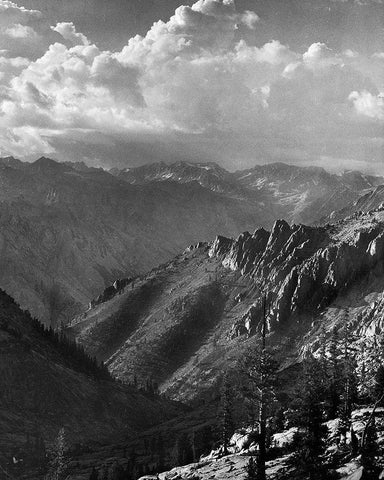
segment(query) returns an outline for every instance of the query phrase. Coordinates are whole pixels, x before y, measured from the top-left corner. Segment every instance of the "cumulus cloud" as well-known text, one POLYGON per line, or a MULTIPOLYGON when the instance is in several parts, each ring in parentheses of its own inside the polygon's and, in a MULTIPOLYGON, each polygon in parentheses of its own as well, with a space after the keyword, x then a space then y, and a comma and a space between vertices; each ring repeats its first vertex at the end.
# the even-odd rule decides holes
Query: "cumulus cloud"
POLYGON ((342 63, 342 59, 335 54, 327 45, 323 43, 317 42, 318 43, 313 43, 303 55, 303 60, 306 65, 311 68, 321 68, 328 67, 334 65, 338 65, 342 63))
MULTIPOLYGON (((52 151, 56 136, 76 131, 101 132, 105 135, 129 137, 139 133, 167 138, 175 134, 197 138, 231 138, 233 145, 243 143, 251 153, 257 147, 267 156, 291 149, 297 156, 299 147, 306 152, 303 157, 321 149, 333 139, 348 145, 349 140, 359 134, 358 122, 368 118, 379 123, 383 121, 383 102, 377 82, 383 72, 380 57, 364 56, 347 48, 339 53, 320 41, 309 45, 304 53, 293 50, 276 39, 259 46, 249 45, 242 34, 258 28, 259 16, 253 11, 237 12, 233 0, 198 0, 193 6, 179 6, 168 22, 156 21, 146 35, 134 37, 118 52, 102 51, 70 22, 61 22, 47 29, 45 38, 50 40, 39 58, 28 58, 3 52, 0 58, 0 145, 9 153, 20 155, 23 147, 27 153, 41 149, 42 154, 52 151)), ((11 8, 31 19, 39 15, 12 4, 11 8)), ((26 20, 14 19, 6 28, 14 26, 31 27, 26 20)), ((13 2, 0 1, 0 7, 13 2)))
POLYGON ((384 120, 384 94, 380 95, 374 95, 368 91, 364 90, 360 92, 354 91, 349 95, 349 100, 353 102, 356 112, 364 116, 369 117, 373 119, 384 120))
POLYGON ((18 57, 22 56, 34 60, 44 53, 57 34, 51 31, 48 24, 44 21, 44 17, 40 11, 20 6, 13 2, 8 0, 0 0, 0 45, 6 46, 6 55, 11 56, 18 57))
POLYGON ((37 36, 37 34, 33 28, 29 26, 25 25, 18 24, 14 24, 14 25, 9 27, 5 30, 5 34, 12 38, 33 38, 37 36))
POLYGON ((60 22, 55 26, 50 29, 57 32, 66 40, 70 42, 74 45, 89 45, 90 43, 86 36, 84 34, 76 32, 76 28, 72 22, 60 22))
POLYGON ((0 0, 1 23, 9 22, 13 23, 28 20, 32 17, 36 18, 37 17, 41 17, 41 12, 37 10, 28 9, 22 6, 20 6, 13 2, 9 0, 0 0))
POLYGON ((259 20, 259 17, 255 12, 247 10, 241 16, 241 23, 242 23, 249 28, 252 29, 256 28, 256 25, 259 20))

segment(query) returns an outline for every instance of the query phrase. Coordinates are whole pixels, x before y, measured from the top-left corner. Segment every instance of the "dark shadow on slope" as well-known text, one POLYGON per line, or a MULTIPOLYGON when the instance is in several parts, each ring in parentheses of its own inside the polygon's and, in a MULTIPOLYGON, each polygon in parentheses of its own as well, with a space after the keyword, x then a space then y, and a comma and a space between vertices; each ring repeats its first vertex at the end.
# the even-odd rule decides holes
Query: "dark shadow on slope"
POLYGON ((131 334, 135 331, 158 297, 162 294, 164 287, 164 282, 157 282, 149 281, 132 291, 117 311, 105 320, 94 326, 90 334, 90 345, 87 345, 87 350, 94 355, 100 360, 106 360, 121 347, 131 334))
POLYGON ((167 331, 159 341, 156 353, 165 360, 164 371, 162 377, 176 370, 191 358, 194 352, 203 344, 210 332, 218 323, 221 320, 225 305, 226 299, 218 284, 213 282, 212 284, 203 286, 196 292, 189 294, 182 298, 178 298, 170 307, 170 315, 175 315, 178 321, 171 329, 167 331))

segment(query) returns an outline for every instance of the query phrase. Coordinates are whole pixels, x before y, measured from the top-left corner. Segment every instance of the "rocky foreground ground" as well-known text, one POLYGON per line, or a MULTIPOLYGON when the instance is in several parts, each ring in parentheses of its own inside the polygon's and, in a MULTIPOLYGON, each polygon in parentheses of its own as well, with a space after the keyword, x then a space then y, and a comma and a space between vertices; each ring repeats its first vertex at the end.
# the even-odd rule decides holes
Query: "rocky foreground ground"
MULTIPOLYGON (((176 467, 169 471, 161 473, 157 476, 143 476, 141 480, 158 478, 164 480, 246 480, 246 467, 252 454, 256 454, 256 444, 249 444, 247 433, 238 433, 232 437, 231 453, 226 456, 221 456, 219 451, 213 451, 209 456, 201 458, 199 462, 183 466, 176 467)), ((267 465, 267 477, 271 480, 294 478, 294 473, 289 465, 291 455, 290 446, 293 440, 295 429, 292 428, 283 432, 274 435, 272 439, 273 445, 280 448, 284 454, 277 458, 269 461, 267 465)), ((360 480, 362 471, 359 463, 359 457, 353 457, 349 455, 345 455, 337 469, 340 480, 360 480)), ((327 422, 329 433, 327 455, 331 455, 335 453, 340 443, 346 442, 347 448, 350 442, 350 435, 345 439, 338 437, 338 419, 327 422)), ((367 407, 355 410, 352 416, 354 432, 360 438, 372 409, 367 407)), ((384 408, 378 408, 375 415, 378 438, 378 442, 382 451, 384 447, 384 408)), ((382 475, 384 477, 384 467, 382 475)))

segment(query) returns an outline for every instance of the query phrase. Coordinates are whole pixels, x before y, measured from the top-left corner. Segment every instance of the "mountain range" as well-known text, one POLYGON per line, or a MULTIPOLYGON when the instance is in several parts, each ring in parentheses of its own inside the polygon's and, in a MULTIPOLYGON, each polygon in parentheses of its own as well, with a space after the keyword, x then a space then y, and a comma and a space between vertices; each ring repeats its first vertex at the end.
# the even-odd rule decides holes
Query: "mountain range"
POLYGON ((43 157, 30 164, 10 157, 0 159, 0 286, 13 296, 21 306, 48 324, 54 326, 65 323, 76 314, 82 311, 93 298, 116 279, 137 276, 170 259, 189 244, 221 235, 235 237, 243 231, 260 227, 271 228, 276 219, 284 218, 291 222, 312 223, 351 203, 384 182, 382 178, 349 171, 337 176, 315 167, 306 168, 276 163, 238 172, 229 172, 213 163, 190 164, 182 161, 171 164, 159 163, 130 169, 105 171, 100 169, 88 167, 83 163, 59 163, 43 157))

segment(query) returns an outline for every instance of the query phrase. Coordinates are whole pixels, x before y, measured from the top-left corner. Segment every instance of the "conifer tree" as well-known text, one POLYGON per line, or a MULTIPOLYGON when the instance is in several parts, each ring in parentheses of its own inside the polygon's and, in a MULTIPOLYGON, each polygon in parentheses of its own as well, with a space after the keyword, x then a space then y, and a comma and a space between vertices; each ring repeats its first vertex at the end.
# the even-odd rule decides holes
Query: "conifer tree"
POLYGON ((357 396, 356 360, 356 354, 353 345, 354 338, 349 321, 349 314, 347 309, 346 316, 346 321, 344 329, 343 340, 342 383, 342 393, 341 397, 342 401, 340 411, 341 422, 340 429, 345 438, 346 433, 351 427, 351 418, 353 405, 356 400, 357 396))
POLYGON ((363 473, 362 480, 378 480, 380 471, 377 460, 378 454, 377 436, 375 418, 374 415, 372 419, 367 426, 365 441, 361 449, 361 465, 363 468, 363 473))
POLYGON ((276 380, 276 376, 278 365, 272 350, 266 346, 266 301, 264 297, 263 308, 262 339, 258 349, 253 350, 249 352, 241 363, 241 370, 246 380, 246 388, 245 393, 249 400, 257 406, 258 439, 259 449, 256 463, 258 480, 266 480, 266 466, 265 468, 267 449, 267 420, 270 413, 275 398, 276 380))
POLYGON ((341 377, 341 368, 339 358, 339 338, 338 331, 335 327, 332 332, 329 350, 329 380, 327 390, 327 417, 329 420, 337 417, 339 409, 340 403, 341 377))
POLYGON ((220 401, 218 411, 218 428, 219 440, 223 447, 223 451, 224 455, 228 455, 228 449, 231 437, 233 433, 234 428, 233 417, 233 407, 232 394, 231 387, 228 374, 225 374, 222 385, 220 393, 220 401))
POLYGON ((51 449, 50 455, 49 470, 46 480, 62 480, 66 478, 67 467, 66 450, 67 450, 65 434, 65 429, 61 428, 55 441, 51 449))
POLYGON ((295 438, 296 449, 296 453, 293 458, 293 464, 299 473, 304 475, 311 480, 322 480, 328 477, 324 464, 325 440, 327 433, 327 429, 323 424, 320 387, 317 376, 319 365, 318 361, 311 355, 305 360, 303 376, 298 395, 297 423, 300 429, 295 438))

